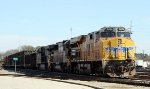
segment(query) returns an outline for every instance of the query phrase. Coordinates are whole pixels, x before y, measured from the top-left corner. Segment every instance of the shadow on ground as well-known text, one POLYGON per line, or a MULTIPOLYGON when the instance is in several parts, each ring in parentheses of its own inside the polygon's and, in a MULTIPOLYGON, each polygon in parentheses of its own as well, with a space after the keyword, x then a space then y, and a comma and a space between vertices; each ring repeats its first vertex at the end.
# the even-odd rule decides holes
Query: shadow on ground
MULTIPOLYGON (((73 77, 69 78, 71 77, 67 76, 64 74, 64 76, 60 76, 59 73, 49 74, 48 72, 42 73, 36 73, 39 71, 35 72, 35 70, 33 74, 33 72, 31 73, 30 73, 26 71, 27 72, 24 71, 23 73, 22 71, 21 74, 19 74, 20 72, 19 72, 16 74, 0 74, 0 76, 5 76, 20 77, 30 78, 41 79, 53 81, 65 83, 77 85, 79 85, 92 88, 95 89, 103 89, 98 87, 97 87, 85 84, 76 83, 67 81, 64 80, 67 80, 72 79, 73 80, 80 80, 81 79, 81 81, 87 81, 91 79, 82 80, 84 79, 78 78, 73 77), (56 80, 57 79, 59 80, 56 80)), ((10 72, 14 72, 12 70, 8 70, 10 72)), ((42 72, 44 72, 43 70, 42 72)))

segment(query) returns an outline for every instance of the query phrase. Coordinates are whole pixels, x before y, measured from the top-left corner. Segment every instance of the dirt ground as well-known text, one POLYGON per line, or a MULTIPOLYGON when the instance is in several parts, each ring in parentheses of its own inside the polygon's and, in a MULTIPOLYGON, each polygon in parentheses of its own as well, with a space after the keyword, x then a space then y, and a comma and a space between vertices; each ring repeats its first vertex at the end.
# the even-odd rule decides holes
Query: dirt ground
MULTIPOLYGON (((40 78, 35 78, 34 76, 34 78, 23 76, 17 76, 19 77, 13 76, 12 75, 6 76, 0 75, 0 89, 150 89, 150 87, 144 87, 128 85, 122 84, 111 83, 99 82, 93 81, 87 82, 89 81, 72 80, 62 80, 58 79, 44 78, 46 79, 40 78)), ((2 70, 4 71, 0 71, 0 74, 14 74, 14 72, 9 72, 2 70)))

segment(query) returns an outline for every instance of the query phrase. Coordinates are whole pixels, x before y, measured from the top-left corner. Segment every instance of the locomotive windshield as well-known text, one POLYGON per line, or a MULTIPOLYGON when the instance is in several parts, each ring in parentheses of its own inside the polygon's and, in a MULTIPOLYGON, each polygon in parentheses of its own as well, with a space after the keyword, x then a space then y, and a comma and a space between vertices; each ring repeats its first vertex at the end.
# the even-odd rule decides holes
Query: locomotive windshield
POLYGON ((101 37, 115 37, 115 32, 101 32, 101 37))
POLYGON ((118 32, 117 35, 119 37, 130 37, 130 33, 128 32, 118 32))

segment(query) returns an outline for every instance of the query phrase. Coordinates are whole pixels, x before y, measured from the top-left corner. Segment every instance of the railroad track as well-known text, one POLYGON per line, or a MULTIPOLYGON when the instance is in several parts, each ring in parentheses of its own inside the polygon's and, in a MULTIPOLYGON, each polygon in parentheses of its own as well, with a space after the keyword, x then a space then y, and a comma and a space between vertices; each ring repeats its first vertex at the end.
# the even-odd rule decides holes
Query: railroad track
MULTIPOLYGON (((66 80, 71 79, 75 80, 90 81, 106 82, 111 83, 115 83, 124 84, 133 85, 142 86, 146 86, 150 87, 150 73, 148 72, 138 72, 136 76, 133 78, 128 79, 116 78, 112 78, 104 77, 89 75, 81 75, 73 74, 63 73, 57 72, 41 71, 37 70, 25 69, 18 69, 17 72, 25 75, 20 75, 18 74, 14 76, 24 76, 33 77, 48 78, 52 78, 66 80)), ((6 70, 13 71, 13 69, 12 69, 8 69, 6 70)))

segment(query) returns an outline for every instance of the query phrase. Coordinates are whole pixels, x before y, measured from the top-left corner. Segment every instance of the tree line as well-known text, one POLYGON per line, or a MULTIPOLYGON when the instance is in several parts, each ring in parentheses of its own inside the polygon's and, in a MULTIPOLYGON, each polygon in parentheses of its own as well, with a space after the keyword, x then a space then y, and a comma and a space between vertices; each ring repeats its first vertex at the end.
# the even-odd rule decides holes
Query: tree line
POLYGON ((5 52, 0 52, 0 59, 1 59, 6 56, 17 53, 17 52, 24 51, 36 51, 39 47, 40 49, 40 46, 36 47, 34 47, 30 45, 24 45, 20 47, 15 49, 11 49, 5 52))
POLYGON ((146 61, 150 61, 150 55, 141 53, 135 53, 136 60, 137 59, 146 61))

